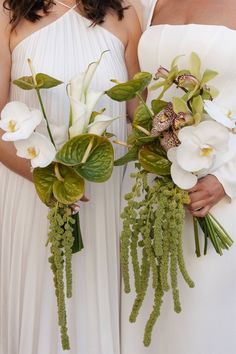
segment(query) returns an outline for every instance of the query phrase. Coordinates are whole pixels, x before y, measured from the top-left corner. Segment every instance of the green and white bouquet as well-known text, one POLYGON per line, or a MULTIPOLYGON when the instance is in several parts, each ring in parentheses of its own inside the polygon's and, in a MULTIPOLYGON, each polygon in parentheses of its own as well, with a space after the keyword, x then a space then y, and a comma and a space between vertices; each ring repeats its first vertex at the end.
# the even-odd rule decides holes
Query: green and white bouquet
POLYGON ((70 103, 70 117, 68 117, 68 125, 57 126, 52 124, 45 110, 40 90, 51 89, 63 83, 62 82, 43 73, 35 74, 30 59, 29 64, 33 75, 16 79, 13 83, 24 90, 35 90, 39 100, 41 110, 31 109, 22 102, 9 102, 1 112, 0 128, 6 132, 2 135, 2 140, 14 142, 18 156, 30 160, 33 170, 33 181, 40 200, 49 207, 48 219, 49 223, 48 244, 50 244, 51 256, 49 260, 54 276, 54 281, 58 310, 58 319, 61 332, 62 348, 67 351, 70 347, 67 325, 66 308, 65 298, 72 298, 72 254, 81 250, 83 246, 80 230, 79 214, 73 215, 73 205, 84 197, 86 181, 100 183, 107 181, 111 176, 113 170, 114 154, 113 146, 109 139, 112 135, 106 132, 107 127, 118 117, 112 117, 105 115, 105 109, 99 112, 94 112, 94 107, 104 92, 95 92, 90 89, 90 83, 101 59, 96 62, 91 63, 85 72, 81 73, 72 79, 67 86, 67 92, 70 103))
MULTIPOLYGON (((125 83, 119 83, 107 91, 107 95, 116 101, 126 101, 136 97, 140 98, 140 103, 135 113, 132 124, 132 130, 128 137, 127 143, 128 151, 125 156, 114 162, 116 166, 121 165, 131 161, 135 161, 135 169, 131 176, 134 180, 133 188, 125 197, 127 203, 122 214, 123 224, 123 230, 121 236, 121 261, 125 293, 131 292, 129 264, 132 263, 134 278, 136 297, 130 317, 130 322, 135 322, 146 294, 150 280, 154 291, 153 309, 147 322, 144 337, 144 345, 149 346, 153 328, 160 314, 164 294, 171 289, 173 295, 174 309, 178 314, 181 310, 181 306, 178 287, 178 273, 179 271, 190 288, 194 287, 194 283, 190 277, 186 269, 182 244, 182 237, 185 218, 185 205, 191 202, 187 191, 197 183, 198 179, 210 173, 232 156, 235 143, 235 123, 229 112, 225 112, 213 101, 218 93, 216 88, 209 85, 209 81, 216 77, 217 72, 211 70, 201 71, 201 61, 196 53, 191 53, 189 68, 182 70, 178 64, 179 57, 174 59, 170 69, 160 67, 155 76, 156 83, 151 86, 152 74, 145 72, 138 73, 132 80, 125 83), (142 100, 142 92, 149 86, 149 90, 159 90, 158 97, 151 102, 151 108, 142 100), (167 91, 171 99, 165 100, 167 91)), ((199 243, 198 226, 202 229, 205 240, 204 254, 210 241, 219 255, 234 242, 211 213, 202 218, 194 218, 194 226, 197 257, 201 255, 199 243)))

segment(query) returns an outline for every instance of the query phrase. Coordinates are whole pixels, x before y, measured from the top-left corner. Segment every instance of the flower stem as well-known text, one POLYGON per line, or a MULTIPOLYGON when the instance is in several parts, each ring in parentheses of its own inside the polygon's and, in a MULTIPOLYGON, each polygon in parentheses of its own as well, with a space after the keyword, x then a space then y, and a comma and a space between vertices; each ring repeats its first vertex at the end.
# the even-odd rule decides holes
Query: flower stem
POLYGON ((199 240, 198 224, 197 218, 193 217, 194 233, 195 241, 195 245, 196 249, 195 252, 197 256, 197 257, 201 257, 200 245, 199 240))
POLYGON ((35 88, 37 95, 40 105, 43 115, 44 118, 46 122, 47 128, 48 133, 51 141, 54 146, 55 147, 56 147, 53 137, 51 133, 51 132, 48 120, 44 106, 40 92, 40 91, 37 87, 35 88))
POLYGON ((51 141, 55 148, 56 148, 56 146, 50 130, 50 128, 48 120, 44 106, 40 92, 40 91, 39 87, 38 89, 37 76, 34 69, 33 64, 31 60, 32 59, 28 59, 28 64, 31 72, 34 85, 40 105, 43 115, 44 118, 46 122, 47 128, 48 133, 51 141))

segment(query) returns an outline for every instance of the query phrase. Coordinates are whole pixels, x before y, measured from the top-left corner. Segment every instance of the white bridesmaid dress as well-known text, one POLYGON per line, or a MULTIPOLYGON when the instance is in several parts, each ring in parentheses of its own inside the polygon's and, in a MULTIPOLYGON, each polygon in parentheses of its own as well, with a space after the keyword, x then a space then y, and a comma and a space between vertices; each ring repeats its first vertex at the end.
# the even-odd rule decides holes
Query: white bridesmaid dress
MULTIPOLYGON (((184 236, 184 251, 187 267, 191 276, 195 282, 195 289, 189 289, 180 276, 179 279, 180 296, 182 304, 182 313, 178 314, 174 313, 171 293, 165 295, 160 317, 153 332, 152 343, 149 348, 145 348, 142 342, 144 327, 152 309, 153 294, 150 289, 136 324, 130 324, 128 320, 134 297, 134 293, 128 295, 122 294, 122 354, 232 354, 236 354, 236 194, 236 157, 219 169, 215 174, 223 185, 228 196, 227 196, 213 208, 212 212, 232 236, 235 242, 232 248, 221 257, 216 254, 212 246, 209 247, 207 256, 196 258, 191 216, 187 214, 184 236)), ((219 75, 211 83, 220 89, 218 102, 236 112, 236 70, 235 66, 236 54, 236 31, 223 26, 201 25, 196 24, 184 25, 150 25, 156 3, 156 0, 143 0, 144 12, 144 32, 139 45, 139 57, 142 70, 155 73, 160 65, 169 68, 172 60, 175 56, 183 54, 187 56, 180 59, 180 64, 185 69, 187 64, 187 57, 193 50, 200 55, 203 65, 203 70, 207 68, 218 71, 219 75)), ((132 165, 126 171, 123 189, 123 194, 130 189, 131 183, 129 176, 132 165)), ((157 92, 149 92, 148 103, 157 96, 157 92)))
MULTIPOLYGON (((59 330, 57 324, 57 311, 52 276, 48 261, 49 252, 45 245, 48 230, 47 209, 41 202, 36 194, 33 184, 7 169, 0 163, 0 354, 62 354, 59 330)), ((112 178, 107 183, 99 185, 87 183, 86 196, 91 200, 81 206, 81 226, 85 249, 73 257, 73 298, 68 303, 68 324, 71 346, 70 354, 120 354, 120 282, 119 259, 119 221, 121 198, 121 184, 123 176, 123 168, 115 168, 112 178)), ((92 27, 90 22, 72 9, 67 11, 62 16, 52 23, 30 35, 14 48, 12 55, 12 80, 30 74, 27 64, 27 58, 31 58, 37 72, 43 72, 63 81, 63 85, 43 93, 43 98, 50 121, 56 125, 67 125, 69 116, 69 104, 66 94, 66 85, 73 76, 87 68, 88 64, 98 59, 103 51, 110 50, 104 55, 91 85, 97 90, 104 90, 110 87, 110 79, 115 78, 121 81, 127 81, 127 74, 124 57, 124 46, 120 40, 101 26, 92 27)), ((97 108, 106 107, 108 114, 125 117, 115 121, 111 129, 122 141, 126 137, 126 111, 125 104, 120 104, 104 97, 97 108)), ((10 99, 24 102, 31 107, 39 107, 35 92, 23 91, 11 84, 10 99)), ((116 150, 116 157, 124 153, 119 146, 116 150)))

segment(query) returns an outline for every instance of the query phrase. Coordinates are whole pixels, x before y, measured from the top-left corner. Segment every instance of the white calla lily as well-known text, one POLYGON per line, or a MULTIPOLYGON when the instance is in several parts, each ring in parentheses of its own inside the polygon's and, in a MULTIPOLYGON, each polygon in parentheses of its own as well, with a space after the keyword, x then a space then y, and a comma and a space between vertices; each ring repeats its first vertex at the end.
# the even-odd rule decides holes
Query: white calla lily
POLYGON ((177 161, 180 167, 186 171, 193 172, 198 172, 202 170, 211 168, 214 162, 215 156, 218 152, 223 153, 228 151, 229 147, 229 132, 227 128, 218 123, 214 121, 205 121, 196 126, 191 126, 182 128, 179 133, 178 137, 181 143, 177 149, 177 161))
POLYGON ((173 181, 176 185, 182 189, 186 190, 190 189, 196 184, 198 179, 196 175, 195 175, 190 172, 186 171, 179 166, 177 159, 177 149, 179 149, 175 147, 168 150, 167 154, 168 158, 172 163, 171 168, 171 176, 173 181))
POLYGON ((206 100, 204 102, 204 109, 212 119, 213 119, 219 123, 230 129, 232 129, 236 128, 236 114, 234 114, 231 110, 218 106, 214 101, 206 100))
POLYGON ((103 94, 103 92, 89 91, 89 88, 91 81, 98 66, 100 64, 101 58, 98 61, 90 64, 85 72, 79 74, 70 81, 68 88, 68 92, 70 100, 71 110, 70 139, 80 134, 86 133, 90 120, 91 115, 97 102, 103 94))
POLYGON ((33 133, 28 139, 22 140, 17 141, 14 143, 17 151, 17 156, 31 160, 31 164, 33 168, 40 167, 42 168, 48 166, 54 159, 56 154, 56 150, 50 140, 43 135, 37 133, 33 133))
POLYGON ((3 140, 8 141, 15 141, 19 140, 26 139, 30 136, 38 125, 39 125, 43 118, 43 116, 40 110, 30 110, 26 104, 20 102, 14 101, 7 104, 4 108, 1 113, 0 128, 6 132, 2 137, 3 140))
POLYGON ((101 114, 100 114, 96 116, 93 123, 91 123, 88 127, 88 133, 99 135, 102 135, 103 133, 111 123, 115 120, 119 118, 120 117, 111 117, 101 114))

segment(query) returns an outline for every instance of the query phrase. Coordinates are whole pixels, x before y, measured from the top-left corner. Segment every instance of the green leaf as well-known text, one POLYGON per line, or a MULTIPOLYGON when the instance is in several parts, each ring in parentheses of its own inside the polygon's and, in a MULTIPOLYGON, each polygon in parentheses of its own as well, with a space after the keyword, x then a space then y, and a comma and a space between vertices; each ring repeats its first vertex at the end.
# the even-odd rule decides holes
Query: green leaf
POLYGON ((35 86, 33 81, 33 77, 31 76, 25 76, 23 77, 22 77, 18 79, 13 81, 13 84, 20 88, 24 90, 31 90, 35 89, 35 86))
POLYGON ((54 78, 42 73, 38 73, 36 76, 36 79, 37 85, 34 84, 34 81, 32 76, 25 76, 13 81, 14 84, 20 88, 24 90, 30 90, 38 88, 39 89, 46 89, 54 87, 59 85, 63 82, 56 79, 54 79, 54 78))
POLYGON ((48 166, 44 168, 35 168, 33 171, 33 179, 37 193, 42 202, 48 206, 50 206, 51 203, 53 198, 53 185, 56 180, 56 178, 54 170, 55 164, 53 163, 48 166))
POLYGON ((201 81, 201 86, 202 86, 208 82, 214 79, 218 74, 218 72, 211 70, 207 69, 204 73, 201 81))
POLYGON ((62 84, 63 82, 52 77, 48 75, 42 73, 38 73, 36 76, 36 79, 38 88, 45 89, 47 89, 55 87, 62 84))
POLYGON ((196 78, 200 79, 201 62, 201 61, 198 55, 194 52, 192 52, 190 58, 190 70, 191 74, 195 76, 196 78))
POLYGON ((141 165, 143 169, 151 173, 153 173, 160 176, 165 176, 170 175, 170 162, 165 158, 155 153, 147 146, 144 146, 140 149, 139 154, 139 160, 141 165))
POLYGON ((139 125, 149 130, 151 126, 153 117, 152 116, 146 104, 141 103, 137 108, 134 115, 133 124, 135 125, 139 125))
POLYGON ((154 99, 156 100, 152 100, 151 104, 153 112, 155 113, 153 114, 157 114, 161 111, 167 106, 168 102, 162 100, 154 99))
POLYGON ((114 166, 121 166, 128 163, 129 162, 138 160, 138 150, 139 150, 137 146, 133 146, 133 147, 129 149, 129 150, 125 155, 118 159, 114 162, 114 166))
POLYGON ((62 163, 69 166, 74 166, 74 170, 87 180, 89 181, 102 183, 109 179, 112 173, 113 167, 114 157, 114 153, 112 145, 109 140, 105 137, 92 134, 84 134, 73 138, 64 145, 56 155, 57 160, 62 163), (83 161, 84 157, 90 144, 91 144, 89 153, 85 163, 83 161))
POLYGON ((138 137, 137 140, 142 143, 146 144, 154 141, 160 138, 156 136, 144 136, 142 137, 138 137))
POLYGON ((192 101, 192 110, 194 114, 199 113, 201 116, 203 112, 203 101, 201 96, 199 95, 195 97, 194 97, 192 101))
POLYGON ((173 102, 173 109, 176 114, 181 113, 179 112, 187 113, 189 111, 186 103, 184 100, 178 97, 173 97, 172 104, 173 102))
POLYGON ((109 90, 105 92, 108 96, 114 100, 121 102, 123 101, 127 101, 133 99, 138 94, 144 91, 144 89, 148 86, 152 79, 152 75, 149 73, 145 72, 141 72, 137 74, 136 74, 133 79, 128 81, 124 83, 119 84, 113 87, 109 90))
POLYGON ((114 152, 113 147, 109 140, 105 138, 99 137, 103 139, 93 149, 87 160, 84 164, 74 167, 75 171, 89 181, 98 183, 102 183, 106 181, 111 177, 113 169, 114 161, 114 152))
POLYGON ((62 178, 62 180, 57 179, 53 184, 53 193, 56 200, 63 204, 68 205, 72 204, 81 199, 84 194, 84 179, 79 176, 73 169, 73 168, 59 164, 59 171, 62 178))

